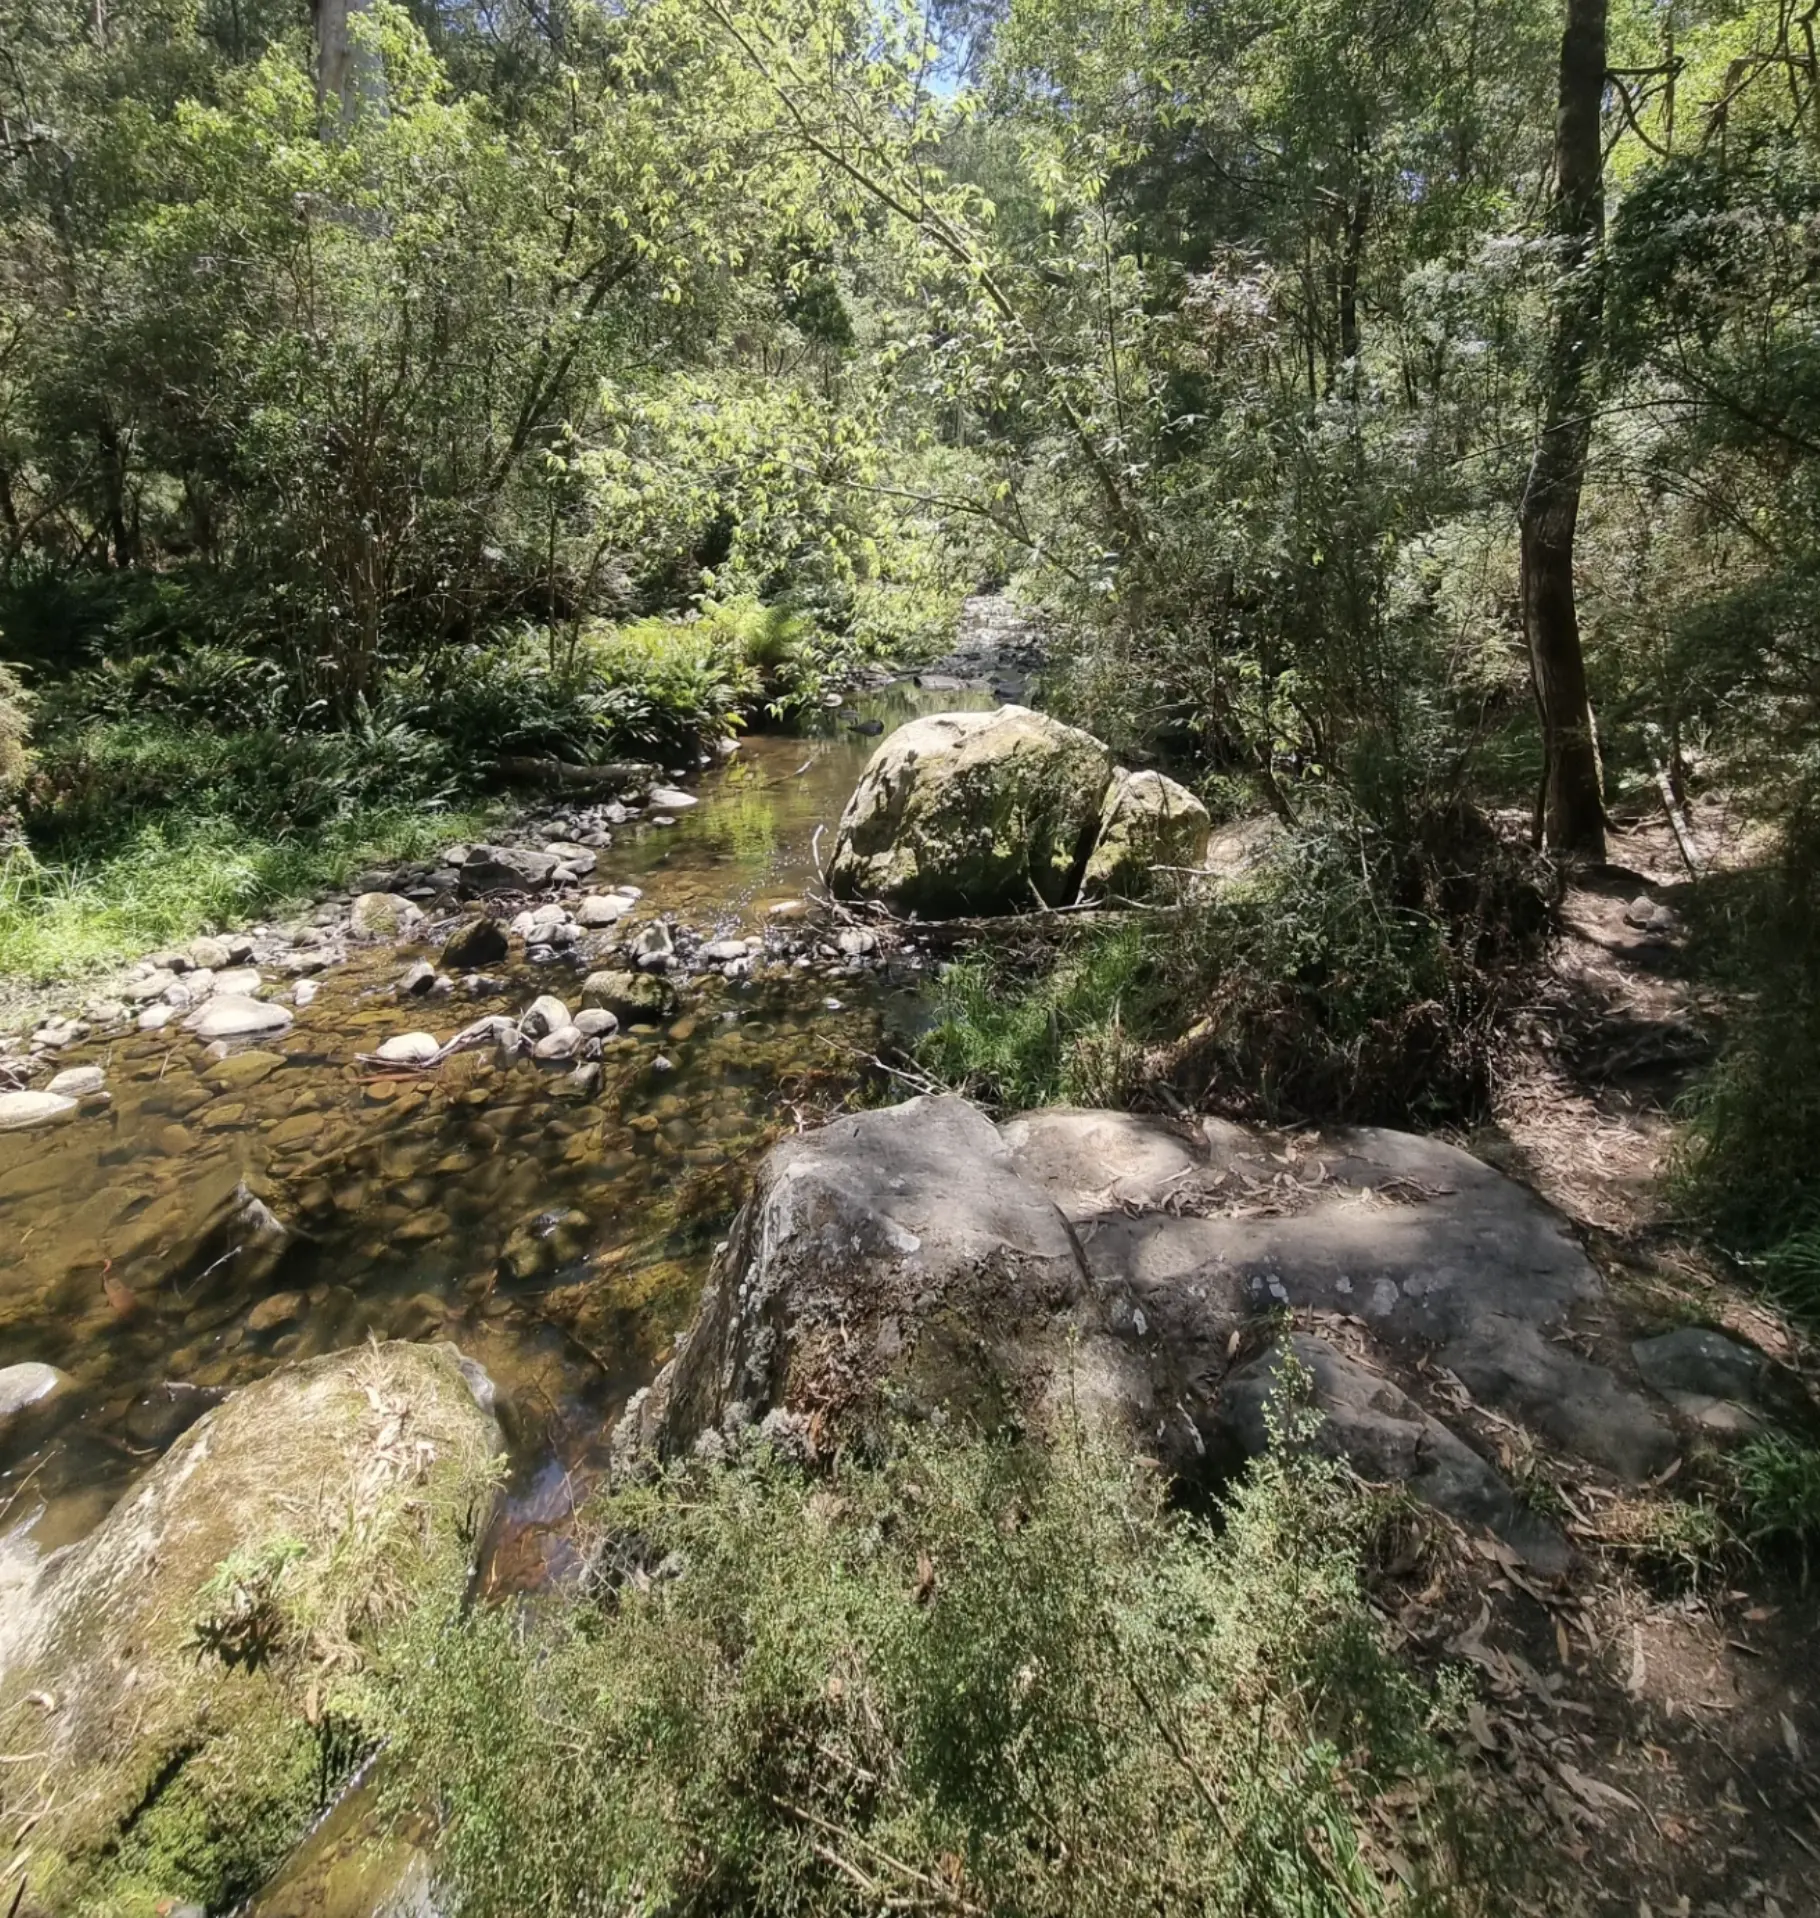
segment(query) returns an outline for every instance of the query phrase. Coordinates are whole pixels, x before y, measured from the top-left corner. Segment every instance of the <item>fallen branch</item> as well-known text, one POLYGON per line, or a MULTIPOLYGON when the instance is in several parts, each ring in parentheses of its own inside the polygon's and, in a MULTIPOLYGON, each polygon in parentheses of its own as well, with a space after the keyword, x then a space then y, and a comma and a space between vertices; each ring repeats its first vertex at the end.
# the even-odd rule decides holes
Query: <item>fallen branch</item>
POLYGON ((1692 876, 1697 879, 1702 876, 1703 868, 1693 843, 1691 827, 1676 799, 1667 767, 1660 757, 1652 755, 1658 794, 1682 858, 1692 876))
POLYGON ((501 778, 576 790, 648 784, 659 776, 659 769, 649 763, 631 760, 603 762, 597 765, 578 765, 549 757, 502 757, 494 763, 494 770, 501 778))

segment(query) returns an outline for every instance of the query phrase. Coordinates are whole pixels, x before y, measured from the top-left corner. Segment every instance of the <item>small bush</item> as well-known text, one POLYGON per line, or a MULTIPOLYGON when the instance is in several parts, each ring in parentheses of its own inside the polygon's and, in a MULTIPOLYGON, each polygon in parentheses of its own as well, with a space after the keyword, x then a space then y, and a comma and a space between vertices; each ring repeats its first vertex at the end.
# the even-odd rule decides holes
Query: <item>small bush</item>
POLYGON ((957 1087, 1010 1108, 1052 1101, 1120 1104, 1160 1077, 1208 1108, 1271 1121, 1311 1117, 1387 1122, 1430 1121, 1474 1112, 1485 1094, 1496 1013, 1512 972, 1544 920, 1541 894, 1499 847, 1455 846, 1454 865, 1392 844, 1354 819, 1315 820, 1281 836, 1254 873, 1196 897, 1154 922, 1082 934, 1043 971, 1021 971, 1009 961, 971 960, 950 968, 940 986, 937 1023, 917 1046, 922 1067, 957 1087))
POLYGON ((1756 1549, 1791 1551, 1799 1557, 1805 1582, 1812 1552, 1820 1545, 1820 1448, 1781 1433, 1772 1433, 1751 1440, 1730 1461, 1740 1514, 1738 1528, 1744 1541, 1756 1549))
POLYGON ((918 1060, 931 1073, 977 1099, 1013 1110, 1053 1103, 1117 1105, 1135 1090, 1142 1077, 1144 1043, 1158 1019, 1159 981, 1150 936, 1136 927, 1083 936, 1055 957, 1051 969, 1023 982, 1010 977, 1008 966, 985 957, 956 962, 941 975, 937 995, 938 1020, 918 1046, 918 1060))
POLYGON ((1156 1477, 1127 1454, 1073 1434, 1053 1446, 916 1438, 884 1461, 849 1463, 814 1486, 764 1454, 725 1467, 692 1466, 600 1502, 596 1599, 417 1626, 395 1649, 394 1788, 405 1802, 430 1793, 442 1809, 441 1873, 465 1916, 631 1910, 805 1917, 903 1908, 1029 1914, 1475 1912, 1499 1861, 1457 1842, 1448 1760, 1430 1730, 1438 1702, 1381 1649, 1358 1579, 1363 1509, 1335 1468, 1301 1456, 1264 1463, 1229 1507, 1223 1533, 1168 1508, 1156 1477))

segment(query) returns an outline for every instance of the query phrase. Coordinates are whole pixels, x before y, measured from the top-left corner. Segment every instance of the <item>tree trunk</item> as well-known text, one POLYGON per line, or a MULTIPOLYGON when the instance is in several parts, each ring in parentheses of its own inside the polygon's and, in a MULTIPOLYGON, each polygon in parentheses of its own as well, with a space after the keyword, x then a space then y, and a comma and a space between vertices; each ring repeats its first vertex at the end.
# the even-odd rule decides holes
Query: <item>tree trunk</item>
POLYGON ((317 48, 316 87, 318 106, 326 124, 350 125, 361 108, 385 112, 385 75, 375 52, 356 47, 350 28, 353 18, 367 11, 371 0, 311 0, 317 48))
POLYGON ((1577 615, 1574 580, 1575 538, 1591 429, 1591 385, 1601 339, 1603 313, 1598 255, 1603 235, 1601 108, 1605 81, 1607 0, 1566 0, 1566 24, 1561 46, 1552 227, 1559 258, 1540 427, 1520 510, 1522 612, 1544 749, 1543 831, 1546 843, 1557 852, 1602 859, 1606 848, 1601 773, 1577 615))

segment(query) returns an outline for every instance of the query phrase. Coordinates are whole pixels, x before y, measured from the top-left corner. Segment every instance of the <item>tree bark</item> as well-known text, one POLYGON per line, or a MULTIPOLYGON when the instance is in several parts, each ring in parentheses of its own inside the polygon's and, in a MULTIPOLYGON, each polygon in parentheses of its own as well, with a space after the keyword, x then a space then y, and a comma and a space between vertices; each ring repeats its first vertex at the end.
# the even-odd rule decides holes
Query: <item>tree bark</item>
POLYGON ((384 113, 386 88, 383 69, 373 52, 357 48, 349 26, 354 17, 369 10, 370 0, 311 0, 317 50, 316 87, 318 107, 326 124, 350 125, 363 106, 384 113))
POLYGON ((1552 230, 1558 254, 1548 357, 1543 377, 1542 418, 1520 509, 1522 613, 1543 740, 1544 772, 1541 818, 1545 842, 1557 852, 1598 859, 1605 854, 1605 827, 1601 772, 1577 612, 1573 566, 1578 517, 1591 431, 1591 384, 1601 344, 1603 314, 1599 256, 1604 226, 1601 113, 1606 70, 1607 0, 1567 0, 1560 60, 1552 230))

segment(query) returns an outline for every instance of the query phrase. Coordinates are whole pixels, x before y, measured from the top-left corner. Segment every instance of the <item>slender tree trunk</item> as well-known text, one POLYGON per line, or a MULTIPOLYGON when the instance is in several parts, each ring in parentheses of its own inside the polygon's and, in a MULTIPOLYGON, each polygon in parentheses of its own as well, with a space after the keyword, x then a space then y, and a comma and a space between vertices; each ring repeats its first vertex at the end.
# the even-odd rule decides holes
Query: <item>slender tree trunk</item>
POLYGON ((356 47, 351 29, 352 19, 368 10, 371 0, 311 0, 317 48, 316 86, 317 100, 325 125, 349 125, 362 108, 384 112, 386 88, 384 71, 375 52, 356 47))
POLYGON ((1558 265, 1540 428, 1520 509, 1522 611, 1544 748, 1543 833, 1554 851, 1602 859, 1606 845, 1601 773, 1578 621, 1574 581, 1575 537, 1591 430, 1591 388, 1601 340, 1603 312, 1598 255, 1603 235, 1601 111, 1606 69, 1607 0, 1566 0, 1566 23, 1561 47, 1552 222, 1558 265))

